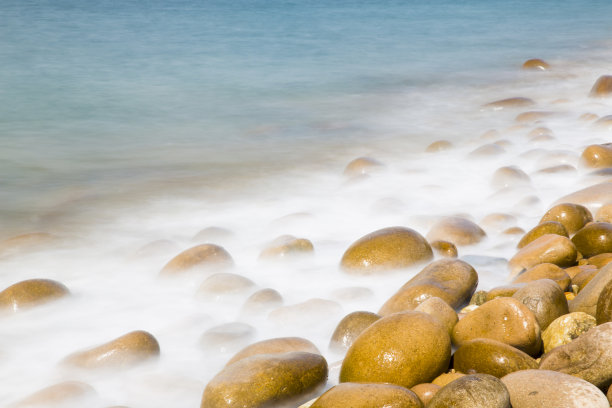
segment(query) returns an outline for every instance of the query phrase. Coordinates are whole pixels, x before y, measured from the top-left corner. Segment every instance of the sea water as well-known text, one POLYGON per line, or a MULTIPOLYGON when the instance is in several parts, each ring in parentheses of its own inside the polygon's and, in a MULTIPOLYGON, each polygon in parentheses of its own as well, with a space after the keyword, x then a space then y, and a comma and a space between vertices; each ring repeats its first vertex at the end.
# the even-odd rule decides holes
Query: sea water
MULTIPOLYGON (((234 353, 251 342, 277 336, 302 336, 314 342, 334 368, 343 356, 328 351, 329 338, 341 316, 356 310, 375 311, 420 268, 374 277, 354 277, 339 270, 340 257, 352 241, 379 228, 402 225, 425 234, 439 216, 462 215, 482 224, 489 237, 477 246, 459 248, 459 254, 476 267, 484 290, 505 282, 508 274, 504 261, 513 255, 519 237, 501 233, 509 226, 530 229, 559 196, 605 179, 592 175, 578 163, 584 145, 609 141, 611 133, 579 118, 585 113, 612 115, 612 102, 587 97, 596 78, 612 71, 612 4, 608 1, 333 1, 101 1, 97 2, 0 0, 0 237, 45 231, 62 238, 63 245, 46 250, 7 255, 0 259, 0 289, 29 278, 52 278, 65 284, 73 294, 65 300, 0 317, 1 405, 5 405, 55 383, 72 379, 89 383, 98 393, 86 406, 198 407, 204 387, 234 353), (231 272, 251 279, 257 286, 238 295, 196 296, 207 274, 163 280, 158 272, 176 253, 210 239, 194 239, 199 231, 215 225, 233 233, 211 241, 228 249, 237 264, 231 272), (161 357, 153 363, 114 373, 75 373, 57 365, 66 355, 138 329, 150 331, 160 341, 161 357), (241 309, 249 295, 262 287, 280 291, 287 307, 315 298, 327 300, 322 311, 294 312, 287 309, 252 315, 241 309), (257 255, 273 239, 287 233, 313 241, 314 257, 283 263, 260 262, 257 255), (488 102, 517 95, 537 101, 532 110, 555 112, 540 123, 517 123, 515 117, 525 109, 490 110, 482 107, 488 102), (252 326, 251 334, 230 343, 202 343, 202 335, 211 328, 236 321, 252 326), (506 188, 490 184, 496 168, 515 164, 531 176, 528 184, 506 188), (353 179, 342 174, 347 163, 359 156, 370 156, 385 165, 380 171, 353 179), (521 62, 534 57, 544 58, 553 68, 545 72, 521 71, 521 62), (468 154, 480 146, 498 141, 504 153, 476 159, 468 154), (442 139, 452 141, 454 149, 433 154, 423 152, 430 142, 442 139), (553 132, 553 140, 530 140, 529 132, 544 125, 553 132), (542 168, 568 163, 578 170, 562 174, 538 173, 542 168), (512 216, 495 223, 485 216, 499 212, 512 216), (142 246, 161 240, 155 250, 142 253, 142 246)), ((328 387, 337 381, 337 371, 332 370, 328 387)))

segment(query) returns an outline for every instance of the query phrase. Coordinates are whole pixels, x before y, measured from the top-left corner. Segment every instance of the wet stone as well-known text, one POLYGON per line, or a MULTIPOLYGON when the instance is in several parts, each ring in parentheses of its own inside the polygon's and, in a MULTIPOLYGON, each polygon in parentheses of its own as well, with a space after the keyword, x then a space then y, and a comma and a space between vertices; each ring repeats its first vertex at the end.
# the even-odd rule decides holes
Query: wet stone
POLYGON ((571 239, 577 249, 583 256, 587 258, 603 253, 612 252, 612 224, 605 222, 591 222, 576 232, 576 234, 571 239))
POLYGON ((496 377, 486 374, 480 374, 467 375, 448 384, 437 392, 427 405, 428 408, 445 408, 449 407, 458 408, 511 408, 510 401, 510 396, 504 384, 496 377))
POLYGON ((576 296, 573 300, 569 302, 569 308, 570 312, 574 312, 581 311, 594 316, 596 315, 597 306, 600 295, 605 287, 612 279, 612 265, 610 264, 600 270, 591 280, 576 296))
POLYGON ((446 140, 440 140, 434 142, 427 146, 425 150, 426 152, 431 153, 443 151, 451 149, 454 147, 452 143, 446 140))
POLYGON ((280 307, 270 312, 267 319, 279 325, 299 325, 304 326, 319 325, 326 321, 334 319, 342 313, 342 307, 336 302, 324 299, 317 298, 313 298, 297 304, 280 307))
POLYGON ((341 353, 347 350, 353 343, 356 338, 369 326, 381 318, 381 316, 372 312, 362 311, 357 311, 349 314, 340 321, 332 335, 329 346, 331 350, 341 353))
POLYGON ((227 273, 217 273, 205 279, 203 283, 200 286, 197 293, 200 298, 211 300, 217 300, 226 295, 234 295, 246 292, 255 286, 255 283, 249 279, 237 274, 227 273))
MULTIPOLYGON (((604 182, 584 188, 569 194, 556 201, 559 203, 571 203, 593 208, 598 208, 607 203, 612 201, 612 182, 604 182)), ((571 234, 586 224, 586 221, 580 227, 568 232, 571 234)), ((592 221, 592 218, 587 221, 592 221)), ((567 228, 569 227, 564 224, 567 228)))
POLYGON ((438 297, 431 297, 418 305, 414 310, 417 311, 426 313, 432 316, 448 329, 449 335, 452 335, 452 330, 458 319, 457 313, 444 300, 438 297))
POLYGON ((536 122, 554 115, 554 112, 538 111, 527 111, 529 112, 524 112, 518 115, 515 120, 520 123, 529 123, 536 122))
POLYGON ((521 186, 528 185, 531 181, 528 175, 522 170, 516 166, 505 166, 507 167, 502 167, 496 170, 492 178, 491 185, 495 188, 501 188, 521 186))
POLYGON ((39 232, 33 232, 16 236, 0 241, 0 257, 13 256, 44 250, 60 243, 61 239, 57 236, 49 233, 39 232))
POLYGON ((11 405, 12 408, 41 407, 48 407, 63 406, 66 404, 74 404, 87 402, 83 400, 97 395, 95 389, 88 384, 82 382, 72 381, 65 381, 42 389, 19 401, 11 405))
POLYGON ((541 330, 545 330, 551 322, 560 316, 569 313, 567 300, 563 291, 558 284, 549 279, 543 279, 528 283, 528 285, 518 290, 512 297, 520 301, 532 311, 536 318, 541 330))
POLYGON ((225 228, 213 226, 202 229, 191 240, 195 242, 206 243, 221 242, 229 240, 235 237, 235 234, 231 231, 225 228))
POLYGON ((217 245, 211 244, 203 244, 188 249, 182 252, 169 261, 164 267, 161 272, 162 275, 170 275, 178 273, 185 272, 197 269, 208 270, 225 269, 233 266, 234 262, 230 254, 223 248, 217 245))
POLYGON ((471 158, 482 158, 493 157, 498 156, 505 153, 505 149, 499 145, 493 144, 485 144, 475 149, 467 155, 471 158))
POLYGON ((448 372, 444 373, 443 373, 437 377, 432 381, 433 384, 438 386, 443 387, 456 380, 466 375, 466 374, 457 371, 453 369, 448 372))
POLYGON ((306 339, 298 337, 283 337, 264 340, 251 344, 238 352, 227 362, 226 367, 238 361, 255 355, 268 354, 279 354, 291 352, 305 352, 317 354, 322 354, 313 343, 306 339))
POLYGON ((265 288, 253 293, 245 302, 242 308, 243 313, 250 314, 259 314, 268 312, 283 305, 283 296, 277 291, 270 288, 265 288))
POLYGON ((539 224, 526 233, 517 245, 517 248, 521 249, 538 238, 544 235, 549 234, 554 234, 566 237, 569 237, 568 233, 565 227, 560 222, 556 221, 544 221, 539 224))
POLYGON ((612 253, 607 252, 609 253, 603 253, 590 257, 587 261, 589 265, 592 265, 599 269, 600 269, 607 265, 608 263, 612 262, 612 253))
POLYGON ((311 408, 370 408, 374 407, 397 408, 423 408, 423 404, 417 395, 412 391, 400 386, 388 384, 343 383, 333 387, 316 400, 311 408))
POLYGON ((361 157, 351 161, 344 169, 344 175, 351 177, 368 174, 381 170, 384 166, 382 163, 372 158, 366 157, 361 157))
POLYGON ((561 267, 571 266, 575 264, 577 260, 577 251, 575 246, 568 238, 554 234, 546 234, 536 239, 518 251, 510 260, 508 264, 512 277, 516 276, 525 270, 542 263, 551 263, 561 267))
POLYGON ((525 287, 527 283, 514 283, 512 284, 508 284, 495 287, 488 291, 486 295, 485 301, 489 301, 497 298, 504 297, 511 297, 519 290, 525 287))
POLYGON ((486 238, 486 233, 475 223, 462 217, 445 217, 432 226, 427 235, 427 239, 430 241, 447 241, 459 246, 475 244, 486 238))
POLYGON ((550 65, 548 63, 541 59, 537 58, 533 59, 530 59, 524 62, 522 66, 522 68, 526 70, 530 70, 545 71, 550 69, 550 65))
POLYGON ((586 147, 581 156, 581 161, 586 167, 593 168, 606 168, 612 166, 612 145, 606 144, 597 144, 586 147))
POLYGON ((555 348, 569 343, 579 336, 592 328, 596 325, 596 321, 594 317, 583 312, 576 312, 566 314, 557 318, 543 331, 542 336, 544 352, 547 353, 555 348))
POLYGON ((562 224, 565 228, 568 234, 572 235, 585 226, 589 222, 593 220, 592 214, 585 206, 574 203, 564 203, 556 205, 547 211, 540 221, 540 224, 547 221, 556 221, 562 224))
POLYGON ((527 369, 537 369, 538 365, 537 361, 529 355, 518 349, 502 342, 490 339, 483 338, 479 338, 467 342, 460 346, 453 355, 453 366, 455 370, 463 372, 469 372, 472 370, 476 372, 488 374, 500 378, 512 372, 527 369))
POLYGON ((612 280, 605 285, 603 287, 598 298, 596 309, 596 318, 597 324, 601 324, 606 323, 612 321, 612 280))
POLYGON ((414 392, 418 397, 425 405, 431 400, 438 390, 443 388, 435 384, 429 383, 423 383, 412 387, 410 390, 414 392))
POLYGON ((529 269, 517 276, 512 283, 516 284, 519 283, 527 283, 542 279, 550 279, 556 282, 564 292, 570 286, 571 279, 565 270, 556 265, 549 263, 544 263, 535 266, 529 269))
POLYGON ((612 95, 612 75, 601 75, 594 84, 590 92, 590 97, 607 97, 612 95))
POLYGON ((603 204, 597 211, 594 219, 598 222, 612 222, 612 204, 603 204))
POLYGON ((530 106, 536 104, 533 100, 523 97, 515 97, 494 101, 483 106, 495 110, 501 110, 507 108, 516 108, 530 106))
POLYGON ((6 309, 14 311, 39 305, 68 296, 70 293, 67 287, 57 281, 45 279, 32 279, 19 282, 12 285, 0 292, 0 309, 6 309))
POLYGON ((275 260, 312 255, 314 251, 314 248, 312 242, 303 238, 299 238, 289 235, 283 235, 271 242, 260 254, 259 259, 264 260, 275 260))
POLYGON ((458 252, 456 247, 453 243, 446 241, 440 240, 436 240, 430 243, 431 247, 436 254, 443 257, 452 258, 457 258, 458 252))

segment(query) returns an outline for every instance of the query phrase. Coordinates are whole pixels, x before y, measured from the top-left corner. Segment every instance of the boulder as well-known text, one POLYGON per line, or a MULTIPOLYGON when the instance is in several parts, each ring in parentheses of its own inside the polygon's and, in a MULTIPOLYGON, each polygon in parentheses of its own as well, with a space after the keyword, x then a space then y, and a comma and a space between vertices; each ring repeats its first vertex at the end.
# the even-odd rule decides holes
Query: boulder
POLYGON ((161 272, 162 275, 171 275, 197 269, 211 270, 228 268, 234 265, 232 257, 225 249, 217 245, 211 244, 203 244, 188 249, 182 252, 169 261, 164 267, 161 272))
POLYGON ((484 373, 500 378, 512 372, 522 370, 539 368, 536 360, 522 351, 505 343, 490 339, 482 338, 478 338, 464 343, 456 351, 453 356, 453 366, 455 370, 463 372, 469 372, 472 370, 478 373, 484 373))
POLYGON ((543 331, 542 336, 544 352, 547 353, 555 348, 569 343, 587 331, 596 326, 596 321, 594 317, 584 312, 573 312, 561 316, 556 319, 543 331))
POLYGON ((423 408, 423 404, 415 393, 403 387, 389 384, 343 383, 333 387, 318 398, 310 408, 372 408, 376 407, 385 408, 423 408))
POLYGON ((433 397, 427 405, 427 408, 446 408, 450 407, 457 408, 511 408, 510 401, 510 396, 504 384, 497 378, 491 375, 478 373, 480 374, 467 375, 450 383, 438 391, 433 397))
POLYGON ((593 220, 591 212, 584 206, 573 202, 566 202, 564 203, 558 204, 548 210, 540 220, 540 224, 549 221, 555 221, 560 223, 564 226, 567 233, 571 235, 593 220))
POLYGON ((515 277, 525 270, 542 263, 551 263, 561 267, 571 266, 576 263, 578 253, 574 244, 568 238, 554 234, 546 234, 533 241, 521 249, 510 259, 508 264, 511 274, 511 278, 515 277))
POLYGON ((38 305, 61 298, 68 296, 70 293, 67 287, 61 283, 53 280, 43 279, 32 279, 19 282, 12 285, 0 292, 0 309, 9 309, 14 311, 38 305))
POLYGON ((521 249, 538 238, 544 235, 549 234, 554 234, 570 238, 565 227, 560 222, 556 221, 544 221, 539 224, 526 233, 521 239, 517 245, 517 248, 521 249))
POLYGON ((427 240, 432 241, 441 240, 450 242, 458 246, 476 244, 486 237, 486 233, 475 223, 464 218, 458 217, 445 217, 432 226, 427 235, 427 240))
POLYGON ((321 354, 315 345, 310 341, 306 339, 298 337, 283 337, 279 338, 274 338, 261 341, 252 344, 246 347, 237 353, 227 362, 226 367, 238 361, 255 355, 268 354, 279 354, 291 352, 306 352, 316 354, 321 354))
POLYGON ((356 338, 369 326, 381 318, 381 316, 372 312, 362 311, 357 311, 349 314, 343 318, 337 326, 331 338, 329 347, 332 350, 340 353, 346 351, 353 343, 356 338))
POLYGON ((603 253, 612 252, 612 224, 605 222, 591 222, 576 232, 576 233, 571 240, 582 255, 587 258, 603 253))

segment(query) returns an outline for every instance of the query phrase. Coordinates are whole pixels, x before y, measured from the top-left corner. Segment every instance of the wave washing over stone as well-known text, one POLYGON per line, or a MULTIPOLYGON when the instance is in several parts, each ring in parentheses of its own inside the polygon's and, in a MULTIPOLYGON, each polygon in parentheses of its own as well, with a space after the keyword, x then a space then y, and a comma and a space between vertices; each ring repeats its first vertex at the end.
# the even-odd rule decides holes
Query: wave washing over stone
MULTIPOLYGON (((358 382, 381 368, 359 373, 359 359, 369 357, 367 337, 358 337, 348 354, 357 367, 342 363, 346 347, 329 344, 342 317, 356 311, 380 312, 384 304, 402 288, 428 287, 428 294, 442 299, 420 309, 432 314, 445 313, 448 329, 419 311, 373 319, 371 312, 350 327, 378 326, 383 333, 401 334, 417 356, 426 346, 412 340, 411 326, 436 337, 441 344, 409 364, 420 366, 407 377, 399 374, 406 388, 429 382, 448 368, 451 341, 467 355, 481 344, 462 328, 472 320, 484 330, 503 310, 531 328, 524 336, 505 337, 506 326, 480 346, 517 359, 522 369, 535 367, 541 333, 550 323, 550 313, 597 313, 601 329, 567 349, 604 348, 610 341, 605 305, 598 308, 598 294, 610 292, 608 268, 576 261, 576 252, 565 252, 563 245, 583 248, 584 253, 595 246, 588 236, 573 241, 556 233, 541 236, 518 250, 517 244, 555 204, 569 202, 585 206, 597 221, 612 222, 605 209, 612 203, 611 173, 612 97, 606 85, 592 85, 612 64, 612 55, 599 55, 588 62, 552 60, 523 71, 519 60, 514 78, 476 87, 456 85, 422 94, 420 107, 402 112, 402 96, 397 96, 397 111, 374 114, 370 130, 382 134, 359 145, 333 147, 309 163, 301 163, 218 196, 199 188, 180 196, 157 195, 147 201, 124 206, 120 199, 104 209, 93 198, 72 204, 70 213, 48 214, 48 229, 0 242, 2 329, 0 340, 0 402, 16 406, 161 407, 234 406, 213 396, 203 401, 204 389, 225 390, 253 402, 278 397, 277 404, 299 405, 343 381, 358 382), (456 248, 464 276, 479 275, 477 288, 462 278, 465 287, 449 287, 446 280, 429 276, 406 283, 431 262, 440 262, 443 252, 419 249, 415 255, 376 269, 379 259, 392 257, 378 246, 366 248, 367 256, 357 255, 360 273, 342 266, 344 252, 363 236, 390 227, 394 234, 416 234, 456 248), (521 283, 502 288, 512 277, 544 261, 567 270, 571 285, 555 270, 555 284, 541 285, 550 297, 584 288, 565 312, 532 313, 521 283), (250 356, 225 367, 237 352, 256 342, 283 337, 281 343, 257 345, 270 352, 280 349, 292 352, 284 357, 250 356), (300 386, 282 387, 268 394, 258 393, 257 384, 280 373, 308 378, 300 386), (469 306, 472 312, 455 317, 474 292, 494 289, 506 295, 484 307, 469 306), (589 145, 601 145, 595 156, 581 157, 589 145), (244 377, 252 388, 224 384, 244 377), (268 377, 249 377, 247 367, 255 367, 268 377), (31 279, 25 288, 10 286, 31 279)), ((554 355, 547 359, 548 370, 524 370, 499 379, 482 373, 467 376, 432 400, 435 407, 467 387, 485 400, 462 400, 469 406, 532 406, 522 384, 564 383, 564 393, 539 396, 541 406, 606 406, 605 395, 588 381, 606 390, 612 379, 605 367, 581 380, 579 368, 555 364, 554 355), (583 389, 583 405, 565 390, 583 389)), ((402 398, 418 408, 419 402, 401 388, 370 387, 392 398, 402 398)), ((337 389, 356 399, 361 398, 352 386, 337 389)), ((612 252, 605 242, 594 254, 612 252)), ((401 245, 394 235, 390 242, 391 251, 401 245)), ((404 304, 421 303, 417 293, 404 304)), ((346 397, 327 394, 329 402, 346 397)), ((385 334, 384 342, 394 342, 394 336, 385 334)))

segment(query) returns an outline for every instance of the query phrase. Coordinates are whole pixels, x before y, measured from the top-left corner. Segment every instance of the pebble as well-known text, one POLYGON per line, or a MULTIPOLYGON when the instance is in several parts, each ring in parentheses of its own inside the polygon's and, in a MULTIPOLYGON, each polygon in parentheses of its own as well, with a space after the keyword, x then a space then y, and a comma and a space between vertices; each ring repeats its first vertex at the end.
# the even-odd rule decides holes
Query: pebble
POLYGON ((457 246, 470 245, 475 244, 483 240, 486 236, 486 232, 475 223, 467 219, 459 217, 445 217, 432 226, 427 234, 427 239, 430 241, 436 241, 440 240, 450 242, 457 246))
POLYGON ((261 314, 268 312, 283 305, 283 296, 277 291, 270 288, 264 288, 252 294, 245 302, 242 308, 243 313, 252 315, 261 314))
POLYGON ((425 152, 431 153, 443 151, 448 150, 453 148, 454 146, 452 143, 446 140, 440 140, 432 143, 426 147, 425 152))
POLYGON ((475 149, 468 154, 468 157, 473 158, 487 158, 501 155, 501 154, 505 153, 505 149, 497 144, 485 144, 475 149))
POLYGON ((388 384, 343 383, 333 387, 318 398, 311 406, 313 408, 370 408, 374 407, 397 408, 423 408, 423 404, 417 395, 412 391, 400 386, 388 384))
POLYGON ((445 408, 449 407, 458 408, 511 408, 510 401, 510 395, 504 384, 496 377, 486 374, 480 374, 466 375, 452 382, 445 386, 436 393, 427 405, 427 408, 445 408))
POLYGON ((612 222, 612 204, 603 204, 596 212, 596 216, 595 214, 594 220, 600 222, 612 222))
POLYGON ((197 293, 199 297, 205 298, 211 300, 217 300, 226 295, 233 295, 242 293, 254 287, 255 283, 249 279, 237 274, 229 273, 218 273, 210 276, 204 280, 198 289, 197 293))
POLYGON ((538 368, 538 362, 532 357, 520 350, 505 343, 496 340, 484 338, 479 338, 463 343, 456 351, 453 356, 453 366, 455 370, 462 372, 469 372, 472 370, 476 372, 488 374, 500 378, 512 372, 522 370, 538 368))
POLYGON ((39 232, 33 232, 16 236, 0 241, 0 257, 6 257, 20 255, 34 252, 46 249, 61 242, 61 239, 57 236, 49 233, 39 232))
POLYGON ((612 321, 612 280, 607 283, 603 287, 598 298, 596 309, 596 318, 597 324, 601 324, 606 323, 612 321))
POLYGON ((53 280, 43 279, 32 279, 19 282, 12 285, 0 292, 0 309, 8 309, 16 311, 45 303, 68 296, 70 292, 66 286, 59 282, 53 280))
POLYGON ((233 266, 234 264, 232 257, 225 249, 217 245, 211 244, 203 244, 188 249, 177 255, 166 264, 161 271, 161 275, 169 275, 194 270, 208 270, 225 269, 233 266))
POLYGON ((523 69, 528 70, 532 70, 545 71, 550 69, 550 65, 548 63, 541 59, 536 58, 534 59, 530 59, 524 62, 522 66, 523 69))
POLYGON ((360 157, 351 161, 345 168, 343 174, 350 177, 358 176, 363 175, 370 174, 384 168, 384 165, 379 161, 369 157, 360 157))
POLYGON ((64 406, 66 404, 84 403, 83 399, 89 398, 98 394, 93 387, 86 383, 74 381, 66 381, 55 384, 38 391, 11 405, 11 407, 17 408, 36 407, 64 406))
POLYGON ((521 186, 528 185, 531 181, 529 176, 522 170, 516 166, 507 166, 497 169, 494 174, 492 178, 491 185, 495 188, 501 188, 521 186))
POLYGON ((334 319, 342 313, 342 307, 336 302, 330 300, 318 298, 312 298, 302 302, 291 305, 279 307, 268 314, 268 320, 280 325, 298 325, 307 326, 320 325, 327 320, 334 319))
POLYGON ((456 245, 448 241, 440 240, 436 240, 430 243, 430 245, 436 254, 442 257, 451 258, 458 258, 458 251, 456 245))
POLYGON ((353 343, 356 338, 369 326, 381 318, 381 316, 372 312, 362 311, 357 311, 349 314, 342 319, 336 327, 330 341, 329 348, 333 351, 340 353, 345 352, 353 343))
POLYGON ((569 313, 567 301, 564 292, 557 283, 549 279, 542 279, 528 283, 525 287, 518 290, 512 297, 523 303, 528 309, 532 311, 539 325, 541 330, 545 330, 552 321, 561 316, 569 313))
POLYGON ((443 387, 452 382, 464 376, 465 376, 465 374, 461 372, 456 371, 453 369, 448 372, 444 373, 443 373, 437 377, 432 381, 433 384, 438 386, 443 387))
POLYGON ((202 243, 207 243, 220 242, 227 241, 235 237, 234 232, 225 228, 215 226, 211 226, 203 229, 198 232, 192 239, 192 241, 202 243))
POLYGON ((547 353, 555 348, 569 343, 587 331, 596 326, 596 321, 594 317, 584 312, 572 312, 559 317, 552 322, 542 333, 542 337, 544 353, 547 353))
POLYGON ((438 390, 443 388, 433 383, 421 383, 409 389, 414 392, 422 402, 425 406, 431 400, 438 390))
POLYGON ((551 263, 562 267, 571 266, 576 264, 578 254, 575 245, 566 237, 554 234, 545 234, 530 243, 518 251, 509 261, 508 265, 512 279, 522 272, 536 265, 544 263, 551 263))
POLYGON ((612 252, 612 224, 605 222, 591 222, 576 232, 571 240, 582 255, 587 258, 603 253, 612 252))
POLYGON ((494 110, 499 110, 507 108, 514 108, 530 106, 536 103, 531 99, 523 97, 515 97, 494 101, 483 106, 487 108, 491 108, 494 110))
POLYGON ((237 352, 226 364, 226 367, 238 361, 255 355, 268 354, 280 354, 290 352, 306 352, 316 354, 321 354, 315 345, 310 341, 306 339, 298 337, 282 337, 264 340, 254 343, 237 352))
POLYGON ((209 328, 201 336, 199 341, 200 347, 210 353, 222 353, 233 352, 243 347, 253 339, 256 333, 256 329, 248 324, 240 322, 231 322, 209 328))
POLYGON ((570 238, 569 235, 565 227, 560 222, 556 221, 541 221, 540 223, 525 234, 521 239, 517 245, 517 248, 520 249, 524 247, 538 238, 544 235, 549 234, 554 234, 570 238))
POLYGON ((592 214, 585 206, 571 202, 569 203, 564 203, 556 205, 548 210, 540 220, 540 224, 541 224, 547 221, 556 221, 560 223, 565 227, 566 233, 572 235, 585 226, 585 225, 593 220, 592 214))
POLYGON ((542 279, 550 279, 556 282, 563 291, 567 290, 572 280, 565 270, 556 265, 549 263, 542 263, 530 268, 516 277, 513 281, 514 284, 521 283, 527 283, 542 279))
POLYGON ((597 79, 592 88, 590 92, 590 97, 607 97, 612 95, 612 75, 602 75, 597 79))
POLYGON ((414 310, 417 311, 427 313, 436 319, 446 328, 451 336, 452 330, 458 319, 457 314, 453 308, 448 305, 449 304, 439 297, 431 297, 418 305, 414 310))
MULTIPOLYGON (((574 192, 567 195, 556 201, 559 203, 571 203, 581 205, 595 210, 605 204, 612 202, 612 182, 605 182, 596 184, 574 192)), ((586 222, 574 231, 567 230, 571 234, 586 224, 586 222)))
POLYGON ((314 246, 310 240, 302 238, 297 238, 291 235, 284 235, 277 238, 268 245, 259 255, 259 259, 266 260, 276 260, 308 255, 312 255, 314 251, 314 246))
POLYGON ((573 300, 569 302, 569 308, 570 312, 575 312, 582 311, 596 317, 597 304, 600 296, 605 286, 612 280, 612 265, 608 265, 601 269, 593 278, 576 296, 573 300))
POLYGON ((586 167, 593 168, 606 168, 612 166, 612 146, 608 144, 597 144, 595 145, 588 145, 582 153, 581 157, 581 161, 586 167))

